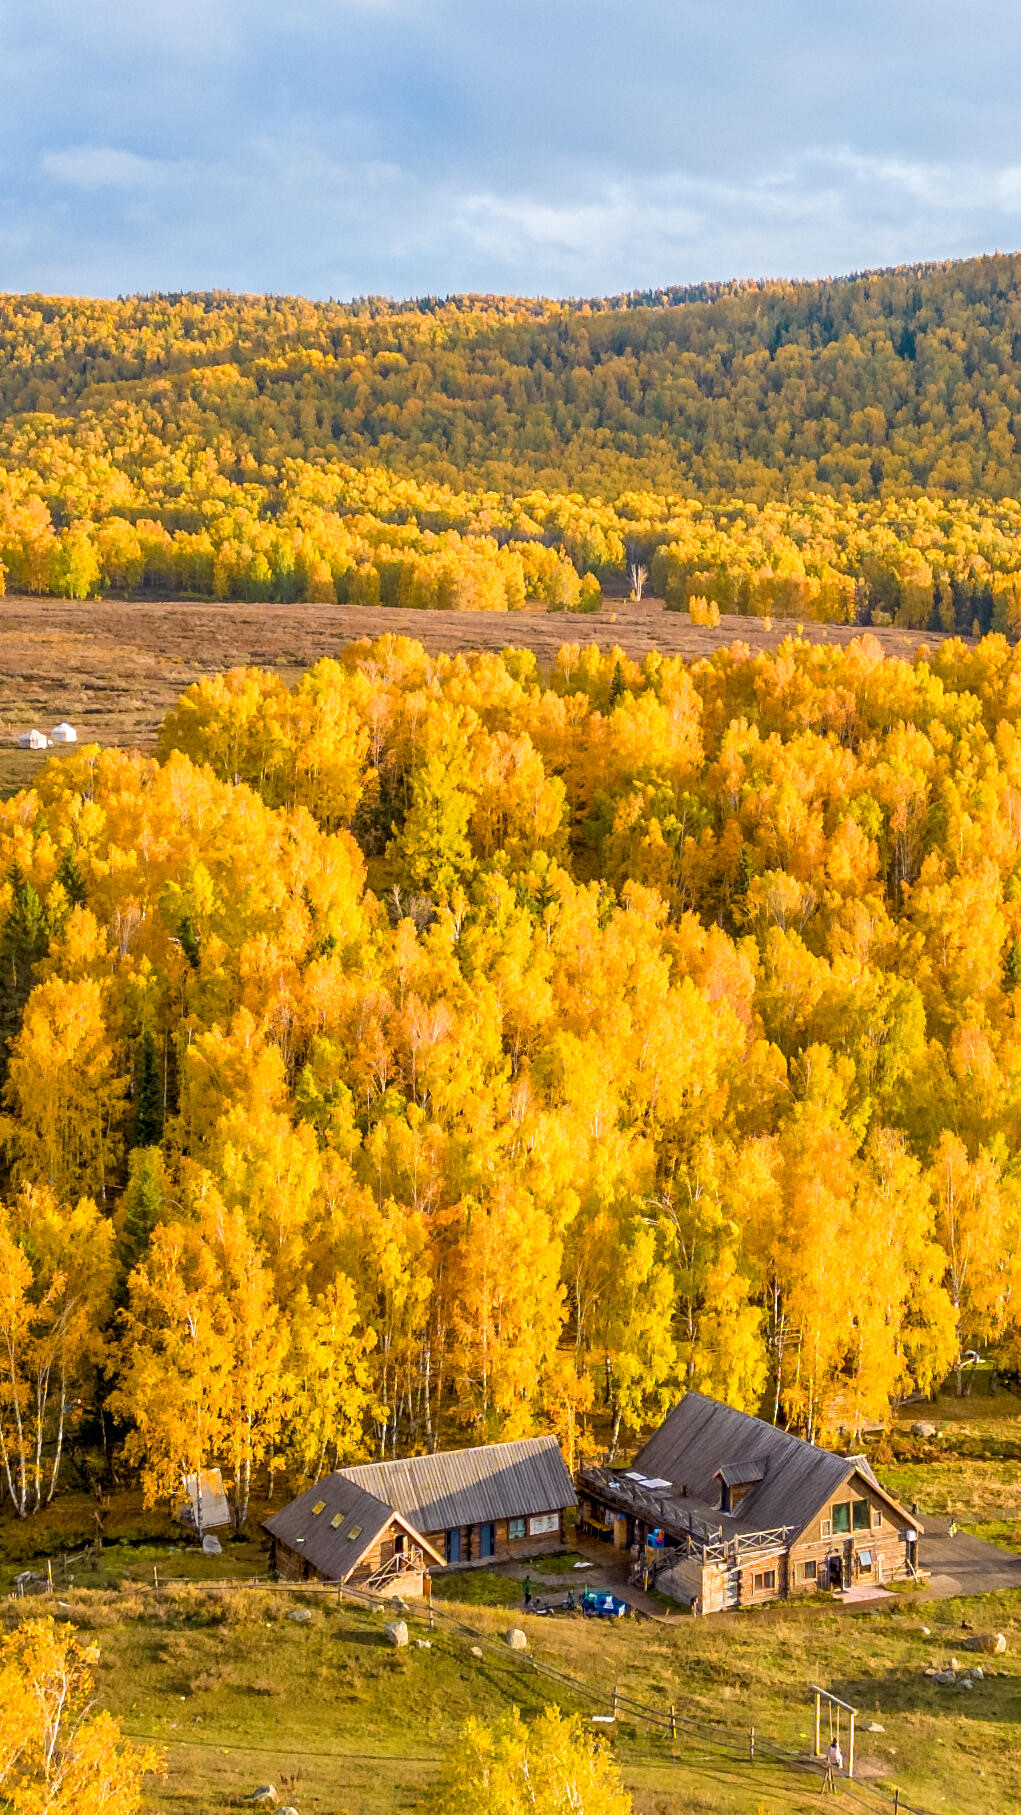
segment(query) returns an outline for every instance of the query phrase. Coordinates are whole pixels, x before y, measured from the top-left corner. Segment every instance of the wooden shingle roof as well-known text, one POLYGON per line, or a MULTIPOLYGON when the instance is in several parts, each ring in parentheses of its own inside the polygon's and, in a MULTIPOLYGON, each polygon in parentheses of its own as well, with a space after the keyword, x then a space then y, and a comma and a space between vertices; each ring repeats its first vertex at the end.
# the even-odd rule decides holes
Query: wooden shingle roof
POLYGON ((346 1479, 398 1509, 419 1532, 435 1532, 517 1516, 526 1516, 558 1511, 576 1504, 574 1489, 556 1438, 551 1435, 351 1467, 340 1471, 346 1479))
POLYGON ((857 1473, 869 1481, 907 1523, 919 1529, 917 1521, 880 1486, 864 1458, 835 1455, 764 1421, 690 1390, 635 1457, 633 1468, 647 1477, 663 1477, 695 1501, 718 1506, 720 1477, 737 1486, 753 1481, 736 1514, 715 1514, 727 1533, 789 1527, 798 1533, 819 1513, 821 1508, 857 1473))
POLYGON ((395 1509, 338 1472, 323 1479, 264 1522, 264 1529, 304 1558, 323 1576, 343 1582, 377 1540, 395 1520, 417 1542, 423 1545, 436 1563, 444 1561, 416 1528, 395 1509))

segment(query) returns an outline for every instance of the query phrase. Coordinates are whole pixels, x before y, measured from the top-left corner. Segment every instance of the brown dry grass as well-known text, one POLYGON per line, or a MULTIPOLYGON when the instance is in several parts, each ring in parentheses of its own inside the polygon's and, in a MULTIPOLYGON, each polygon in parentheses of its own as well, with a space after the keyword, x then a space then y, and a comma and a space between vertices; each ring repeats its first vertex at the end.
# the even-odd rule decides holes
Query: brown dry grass
MULTIPOLYGON (((776 621, 768 633, 759 618, 724 617, 716 629, 693 627, 686 613, 667 613, 660 599, 645 599, 640 605, 608 598, 598 614, 574 615, 537 608, 514 614, 430 612, 350 606, 246 604, 203 601, 71 601, 9 597, 0 599, 0 795, 29 783, 45 755, 16 749, 18 733, 34 725, 48 732, 61 717, 77 725, 80 740, 151 750, 163 716, 187 685, 203 674, 249 664, 280 670, 288 680, 324 656, 335 655, 352 640, 390 633, 418 640, 431 652, 528 646, 546 669, 563 643, 618 645, 637 659, 654 650, 696 658, 738 640, 757 650, 776 647, 793 626, 776 621)), ((874 633, 889 652, 904 656, 940 640, 931 634, 883 630, 874 633)), ((847 626, 805 625, 806 637, 845 644, 858 632, 847 626)))

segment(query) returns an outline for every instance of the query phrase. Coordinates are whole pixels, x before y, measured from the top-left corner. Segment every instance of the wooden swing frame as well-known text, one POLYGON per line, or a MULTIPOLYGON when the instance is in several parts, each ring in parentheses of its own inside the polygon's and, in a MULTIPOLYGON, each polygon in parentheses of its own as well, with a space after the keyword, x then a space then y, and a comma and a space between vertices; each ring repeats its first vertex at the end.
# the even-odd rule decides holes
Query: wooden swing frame
MULTIPOLYGON (((822 1704, 824 1700, 831 1706, 845 1711, 849 1718, 849 1728, 846 1764, 846 1773, 849 1780, 854 1778, 855 1721, 859 1711, 848 1703, 832 1693, 812 1683, 811 1687, 815 1698, 815 1713, 814 1754, 816 1758, 822 1757, 821 1738, 821 1718, 822 1704)), ((839 1713, 838 1715, 838 1740, 839 1738, 839 1713)))

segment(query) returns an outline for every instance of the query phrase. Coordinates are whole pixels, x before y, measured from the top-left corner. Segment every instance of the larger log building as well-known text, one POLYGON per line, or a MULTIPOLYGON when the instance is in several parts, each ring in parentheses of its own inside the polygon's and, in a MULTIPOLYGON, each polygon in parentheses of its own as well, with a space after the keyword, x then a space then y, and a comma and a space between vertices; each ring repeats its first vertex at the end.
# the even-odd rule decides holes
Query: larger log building
POLYGON ((885 1582, 914 1574, 919 1526, 916 1518, 881 1487, 864 1456, 838 1456, 703 1395, 690 1391, 636 1456, 631 1469, 583 1469, 579 1485, 582 1527, 629 1551, 659 1589, 708 1612, 802 1594, 885 1582))

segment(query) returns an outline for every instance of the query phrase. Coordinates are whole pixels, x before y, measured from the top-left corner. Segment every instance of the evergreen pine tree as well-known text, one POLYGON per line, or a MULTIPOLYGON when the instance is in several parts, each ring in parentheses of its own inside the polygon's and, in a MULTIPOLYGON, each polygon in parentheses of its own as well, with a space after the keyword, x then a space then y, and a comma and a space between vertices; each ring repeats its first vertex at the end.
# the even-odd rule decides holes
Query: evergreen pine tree
POLYGON ((137 1148, 159 1145, 163 1130, 163 1094, 155 1039, 151 1031, 146 1028, 142 1038, 136 1090, 136 1105, 132 1145, 137 1148))
POLYGON ((56 879, 61 885, 71 907, 85 905, 86 895, 84 881, 73 846, 67 846, 63 851, 56 875, 56 879))
POLYGON ((119 1254, 124 1274, 129 1273, 145 1252, 153 1229, 161 1219, 165 1207, 168 1183, 161 1153, 151 1148, 137 1148, 130 1158, 128 1183, 124 1194, 120 1216, 119 1254))
POLYGON ((198 935, 189 916, 185 915, 181 920, 178 931, 178 937, 183 951, 192 969, 197 970, 199 965, 201 948, 198 935))
POLYGON ((613 673, 609 693, 609 709, 611 713, 628 692, 627 686, 621 662, 618 657, 613 673))
POLYGON ((25 1006, 32 986, 34 967, 45 954, 48 944, 48 929, 44 908, 32 883, 26 879, 16 860, 9 873, 12 895, 10 908, 0 934, 0 1073, 6 1074, 8 1048, 20 1029, 25 1006))
POLYGON ((1021 941, 1014 937, 1007 947, 1003 963, 1003 986, 1006 992, 1013 992, 1021 983, 1021 941))

